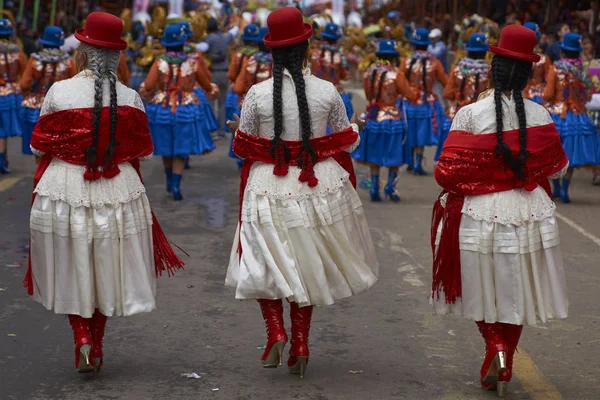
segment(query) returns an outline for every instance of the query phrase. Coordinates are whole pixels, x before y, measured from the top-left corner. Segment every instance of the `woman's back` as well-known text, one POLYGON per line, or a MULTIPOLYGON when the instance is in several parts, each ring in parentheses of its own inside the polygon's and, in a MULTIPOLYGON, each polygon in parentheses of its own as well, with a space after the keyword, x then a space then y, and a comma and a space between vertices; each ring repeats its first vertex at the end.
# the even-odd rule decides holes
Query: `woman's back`
MULTIPOLYGON (((306 95, 309 107, 310 118, 313 137, 325 136, 328 124, 334 132, 348 128, 349 124, 344 105, 339 93, 333 84, 311 75, 309 70, 304 70, 304 76, 306 95)), ((241 130, 247 133, 270 139, 274 138, 274 127, 275 123, 273 101, 273 79, 269 79, 251 88, 245 98, 241 130)), ((282 91, 283 113, 283 140, 301 140, 301 120, 304 116, 300 115, 294 82, 290 73, 284 69, 282 91)))

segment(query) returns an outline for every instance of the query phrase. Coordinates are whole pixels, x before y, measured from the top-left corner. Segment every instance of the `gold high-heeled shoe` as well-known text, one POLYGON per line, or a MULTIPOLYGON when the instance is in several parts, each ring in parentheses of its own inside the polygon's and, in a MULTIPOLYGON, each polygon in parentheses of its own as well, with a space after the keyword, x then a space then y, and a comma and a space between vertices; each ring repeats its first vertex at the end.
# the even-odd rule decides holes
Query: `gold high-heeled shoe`
POLYGON ((488 370, 486 375, 483 380, 483 383, 492 383, 499 382, 499 374, 505 372, 507 367, 507 353, 504 351, 499 351, 495 356, 488 370))
POLYGON ((300 378, 304 378, 304 374, 307 366, 308 361, 308 357, 296 357, 296 362, 293 366, 289 366, 289 370, 291 374, 298 375, 300 375, 300 378))
POLYGON ((84 373, 91 372, 95 370, 94 366, 90 363, 90 357, 92 346, 89 344, 85 344, 80 347, 79 354, 77 369, 78 373, 84 373))
POLYGON ((285 346, 287 342, 283 341, 280 341, 273 344, 266 358, 262 362, 264 368, 276 368, 282 365, 282 361, 283 353, 285 346))
POLYGON ((499 381, 498 380, 496 389, 497 391, 497 396, 500 398, 504 398, 507 391, 508 383, 510 382, 506 381, 499 381))

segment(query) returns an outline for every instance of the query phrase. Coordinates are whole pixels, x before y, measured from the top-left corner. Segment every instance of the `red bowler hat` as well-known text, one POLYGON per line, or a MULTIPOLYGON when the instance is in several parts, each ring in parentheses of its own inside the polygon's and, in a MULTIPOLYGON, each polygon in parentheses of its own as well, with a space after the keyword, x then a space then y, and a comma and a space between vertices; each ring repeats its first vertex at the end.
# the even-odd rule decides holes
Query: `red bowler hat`
POLYGON ((85 27, 76 30, 75 37, 81 42, 99 48, 114 50, 123 50, 127 48, 127 42, 121 38, 123 30, 123 23, 121 19, 111 14, 103 12, 93 12, 87 16, 85 27))
POLYGON ((268 16, 267 23, 269 32, 264 39, 264 44, 270 48, 277 48, 291 46, 305 41, 312 37, 312 26, 304 22, 302 14, 296 7, 284 7, 274 11, 268 16))
POLYGON ((490 50, 491 52, 505 57, 530 62, 538 62, 541 57, 533 51, 537 43, 536 33, 529 29, 519 25, 508 25, 501 32, 500 38, 498 46, 490 46, 490 50))

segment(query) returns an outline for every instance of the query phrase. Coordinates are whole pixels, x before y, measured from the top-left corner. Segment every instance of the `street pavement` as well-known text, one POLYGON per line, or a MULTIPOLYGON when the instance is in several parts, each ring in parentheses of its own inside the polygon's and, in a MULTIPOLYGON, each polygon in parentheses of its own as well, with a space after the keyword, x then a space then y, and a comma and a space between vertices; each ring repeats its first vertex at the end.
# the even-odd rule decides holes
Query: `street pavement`
MULTIPOLYGON (((314 311, 311 335, 311 359, 305 379, 290 375, 286 368, 262 369, 260 361, 266 333, 257 303, 235 301, 233 291, 223 285, 238 214, 238 172, 235 162, 227 157, 228 140, 220 140, 214 153, 192 159, 192 169, 185 174, 183 185, 184 202, 173 202, 164 191, 164 178, 159 158, 143 164, 143 173, 152 205, 169 239, 190 253, 185 270, 170 278, 162 277, 158 283, 157 310, 149 314, 109 319, 105 341, 105 361, 101 374, 77 374, 74 367, 72 333, 66 317, 49 312, 29 298, 21 284, 26 271, 28 248, 28 221, 34 159, 19 155, 19 140, 11 140, 9 157, 14 174, 0 177, 0 400, 64 399, 68 400, 161 399, 284 400, 493 399, 496 395, 479 387, 479 370, 485 347, 474 323, 454 316, 441 317, 433 314, 428 299, 431 277, 431 255, 429 236, 431 208, 439 190, 432 176, 416 177, 402 170, 398 185, 402 203, 369 203, 367 189, 360 189, 380 263, 380 280, 369 292, 314 311), (202 378, 186 379, 180 374, 196 372, 202 378)), ((577 171, 572 187, 573 205, 558 205, 563 250, 570 293, 570 314, 568 319, 525 329, 515 361, 515 374, 507 399, 563 400, 599 399, 598 376, 600 369, 600 187, 591 186, 591 171, 577 171)), ((357 91, 354 102, 357 109, 364 109, 364 100, 357 91)), ((433 170, 433 152, 430 148, 425 169, 433 170)), ((368 171, 358 166, 359 179, 368 177, 368 171)))

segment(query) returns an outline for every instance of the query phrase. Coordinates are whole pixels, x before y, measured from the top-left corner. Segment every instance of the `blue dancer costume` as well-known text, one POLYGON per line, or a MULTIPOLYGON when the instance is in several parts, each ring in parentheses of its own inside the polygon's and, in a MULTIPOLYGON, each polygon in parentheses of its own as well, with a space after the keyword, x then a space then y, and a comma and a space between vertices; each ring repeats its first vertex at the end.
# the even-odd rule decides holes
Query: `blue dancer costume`
POLYGON ((405 149, 406 143, 406 123, 401 110, 398 106, 400 95, 412 100, 416 100, 416 93, 409 85, 403 73, 395 69, 399 55, 395 41, 391 40, 385 40, 379 43, 377 52, 378 62, 370 67, 365 73, 363 79, 363 85, 366 97, 369 103, 366 116, 366 123, 360 135, 361 143, 351 155, 355 160, 369 164, 371 168, 371 201, 381 201, 379 190, 379 172, 381 166, 389 168, 389 178, 384 190, 385 198, 389 197, 393 201, 401 200, 396 190, 396 185, 399 167, 407 162, 405 149))
MULTIPOLYGON (((543 94, 546 81, 548 77, 548 74, 552 66, 552 64, 549 57, 544 54, 542 50, 537 46, 536 51, 540 56, 540 60, 533 64, 533 68, 532 75, 524 92, 524 97, 537 103, 542 105, 546 105, 543 99, 543 94)), ((523 26, 534 31, 538 41, 541 37, 541 33, 537 24, 532 22, 527 22, 523 26)))
POLYGON ((470 36, 466 49, 469 55, 462 59, 452 68, 449 79, 444 91, 444 97, 451 102, 447 112, 447 117, 442 131, 438 139, 437 149, 434 161, 438 161, 440 155, 453 121, 456 114, 461 108, 477 101, 479 95, 487 88, 488 82, 487 76, 490 68, 485 59, 489 46, 485 35, 480 33, 475 33, 470 36))
MULTIPOLYGON (((426 29, 418 28, 410 35, 410 42, 415 49, 412 55, 402 63, 401 69, 404 73, 409 83, 418 93, 416 101, 405 101, 405 107, 408 124, 408 145, 416 155, 416 159, 410 163, 416 175, 427 175, 422 166, 424 147, 435 145, 444 127, 446 118, 444 110, 437 97, 433 92, 433 87, 436 80, 446 87, 448 78, 440 61, 427 52, 427 47, 431 42, 426 29)), ((409 155, 412 161, 413 155, 409 155)))
POLYGON ((22 153, 29 155, 33 154, 30 148, 30 143, 33 130, 38 121, 45 95, 52 85, 56 82, 73 77, 77 73, 75 62, 69 55, 58 48, 64 44, 64 34, 61 28, 54 26, 48 26, 39 42, 45 47, 41 52, 33 53, 21 78, 20 86, 24 97, 21 110, 22 134, 22 153))
POLYGON ((171 25, 166 28, 162 41, 168 52, 155 61, 145 81, 140 88, 140 92, 146 97, 152 97, 146 109, 154 145, 154 155, 163 156, 168 192, 172 192, 175 200, 181 200, 180 184, 185 160, 189 155, 199 155, 207 153, 215 149, 211 136, 203 120, 205 116, 199 100, 193 91, 197 82, 209 93, 212 89, 210 81, 202 72, 195 60, 190 58, 182 51, 186 36, 179 25, 171 25))
POLYGON ((582 49, 579 34, 566 33, 560 46, 563 53, 563 58, 555 63, 549 73, 546 87, 544 91, 544 100, 549 102, 548 109, 560 135, 563 146, 569 160, 569 170, 561 182, 557 179, 553 180, 554 191, 553 196, 560 197, 563 203, 570 203, 569 191, 570 181, 574 168, 586 166, 594 166, 600 164, 600 139, 597 128, 589 117, 585 106, 591 98, 592 83, 580 57, 582 49))
POLYGON ((345 92, 343 87, 340 81, 348 79, 348 64, 345 55, 337 46, 337 42, 343 35, 341 28, 336 23, 328 23, 321 33, 321 36, 325 42, 317 48, 313 50, 310 58, 312 72, 315 76, 333 83, 339 91, 345 106, 347 115, 350 120, 354 114, 350 93, 345 92))
POLYGON ((6 151, 8 137, 21 136, 21 128, 19 118, 19 113, 22 101, 19 79, 24 72, 27 62, 26 57, 19 47, 12 39, 12 35, 14 31, 11 22, 7 19, 0 19, 0 174, 5 174, 10 173, 7 166, 6 151))

